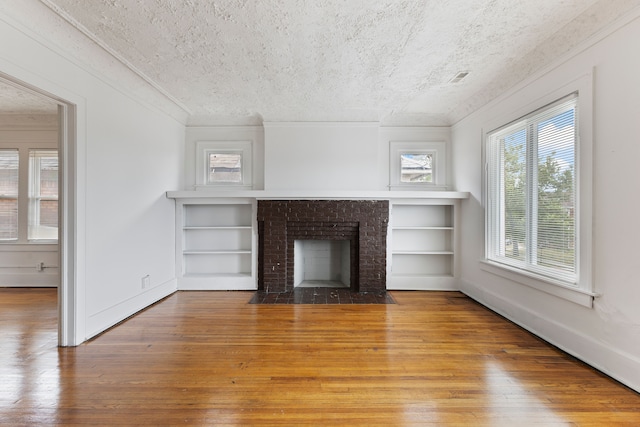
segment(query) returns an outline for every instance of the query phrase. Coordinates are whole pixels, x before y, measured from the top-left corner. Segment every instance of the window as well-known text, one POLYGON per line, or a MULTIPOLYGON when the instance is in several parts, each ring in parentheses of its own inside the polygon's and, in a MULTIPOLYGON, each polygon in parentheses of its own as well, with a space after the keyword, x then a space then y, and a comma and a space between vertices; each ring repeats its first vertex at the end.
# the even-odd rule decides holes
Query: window
POLYGON ((33 149, 21 148, 19 149, 0 149, 0 242, 11 243, 42 242, 56 241, 58 237, 58 154, 56 149, 33 149))
POLYGON ((574 94, 559 100, 487 135, 487 260, 572 286, 577 285, 579 248, 578 241, 577 169, 578 113, 577 107, 578 97, 574 94))
POLYGON ((431 152, 431 153, 400 153, 401 171, 400 183, 412 183, 416 182, 425 183, 432 183, 434 180, 433 169, 435 157, 435 153, 431 152))
POLYGON ((390 142, 390 189, 395 190, 412 190, 423 189, 427 190, 446 189, 446 184, 445 166, 446 162, 446 148, 444 142, 390 142))
POLYGON ((18 239, 18 190, 19 154, 18 150, 0 150, 0 241, 9 241, 18 239))
POLYGON ((196 143, 196 189, 209 189, 213 188, 220 189, 236 189, 243 188, 252 189, 252 143, 248 141, 201 141, 196 143))
POLYGON ((58 235, 58 156, 56 150, 30 150, 29 157, 29 205, 28 240, 56 240, 58 235))
POLYGON ((207 151, 208 166, 207 175, 207 184, 230 183, 242 183, 242 153, 210 151, 207 151))

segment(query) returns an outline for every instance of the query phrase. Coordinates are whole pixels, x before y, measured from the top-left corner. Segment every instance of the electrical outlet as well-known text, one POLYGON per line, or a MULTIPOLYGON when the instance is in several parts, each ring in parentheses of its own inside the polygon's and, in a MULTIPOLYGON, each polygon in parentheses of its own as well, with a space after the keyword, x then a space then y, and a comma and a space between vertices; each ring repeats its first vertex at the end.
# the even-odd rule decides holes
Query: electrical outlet
POLYGON ((141 282, 142 289, 144 289, 150 286, 150 276, 148 275, 142 277, 141 282))

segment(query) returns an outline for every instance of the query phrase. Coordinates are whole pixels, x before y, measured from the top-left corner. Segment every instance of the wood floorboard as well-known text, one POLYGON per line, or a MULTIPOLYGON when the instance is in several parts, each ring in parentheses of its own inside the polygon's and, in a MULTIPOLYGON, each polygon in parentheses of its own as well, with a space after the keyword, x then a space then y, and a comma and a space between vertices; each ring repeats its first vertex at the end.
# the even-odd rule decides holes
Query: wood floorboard
POLYGON ((0 288, 0 425, 300 425, 543 426, 640 426, 640 395, 546 343, 457 292, 391 292, 397 304, 361 305, 248 305, 252 292, 178 292, 89 342, 74 348, 56 348, 56 291, 51 289, 28 289, 0 288))

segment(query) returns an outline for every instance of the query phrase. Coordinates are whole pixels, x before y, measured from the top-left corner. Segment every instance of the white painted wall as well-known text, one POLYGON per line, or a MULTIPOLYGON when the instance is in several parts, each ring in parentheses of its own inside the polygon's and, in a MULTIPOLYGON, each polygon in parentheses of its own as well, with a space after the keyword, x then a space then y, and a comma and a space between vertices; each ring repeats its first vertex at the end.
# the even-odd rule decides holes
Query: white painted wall
POLYGON ((640 229, 636 225, 640 203, 636 189, 640 179, 640 169, 637 165, 640 154, 638 139, 640 132, 640 86, 637 80, 640 73, 640 56, 636 54, 635 40, 640 40, 640 12, 633 14, 617 24, 618 29, 599 34, 598 38, 586 43, 545 72, 532 77, 505 96, 467 117, 452 128, 455 186, 458 191, 471 191, 470 199, 462 202, 461 233, 461 285, 464 292, 556 345, 635 389, 640 391, 640 287, 637 282, 640 275, 640 229), (482 203, 482 128, 497 118, 563 86, 567 82, 594 69, 594 90, 593 137, 594 143, 593 238, 593 265, 595 289, 601 296, 595 299, 593 308, 585 307, 494 275, 481 269, 480 264, 484 251, 484 213, 482 203))
MULTIPOLYGON (((0 71, 77 105, 77 173, 75 184, 77 203, 75 211, 76 243, 75 277, 77 282, 74 298, 77 304, 78 324, 72 342, 79 343, 176 290, 175 254, 175 217, 174 202, 165 197, 165 190, 182 188, 182 168, 184 157, 184 126, 159 109, 135 98, 99 72, 74 60, 62 49, 27 29, 34 17, 4 4, 0 10, 0 40, 11 40, 11 43, 0 43, 0 71), (141 278, 150 275, 150 287, 142 289, 141 278), (11 17, 1 14, 6 7, 13 13, 11 17)), ((24 2, 25 8, 37 8, 38 13, 50 13, 41 4, 24 2)))
MULTIPOLYGON (((446 146, 446 159, 450 158, 450 129, 446 127, 379 127, 377 123, 367 122, 315 122, 277 123, 273 122, 258 126, 195 126, 186 128, 184 190, 193 190, 196 183, 196 143, 201 142, 233 142, 251 141, 253 149, 253 190, 339 190, 369 190, 374 191, 389 190, 390 180, 389 174, 390 146, 391 142, 444 142, 446 146)), ((450 179, 451 163, 448 159, 445 165, 448 183, 450 179)))
POLYGON ((384 190, 382 165, 380 161, 381 153, 378 138, 378 123, 323 123, 264 123, 265 145, 265 190, 384 190))
MULTIPOLYGON (((450 131, 449 127, 381 127, 375 122, 362 122, 340 123, 334 122, 294 123, 274 123, 264 123, 264 160, 265 164, 264 179, 266 190, 389 190, 390 180, 389 172, 390 156, 390 143, 395 142, 444 142, 449 153, 450 131)), ((451 164, 447 159, 446 170, 451 171, 451 164)), ((447 182, 451 179, 448 173, 447 182)))
POLYGON ((0 287, 57 287, 59 283, 58 252, 56 244, 3 244, 0 248, 0 287), (43 268, 37 268, 37 265, 42 263, 43 268))
POLYGON ((176 289, 175 254, 175 203, 165 197, 166 189, 179 188, 183 153, 184 127, 166 116, 151 110, 122 94, 105 86, 92 89, 96 95, 95 106, 90 100, 87 128, 87 176, 86 220, 87 244, 86 258, 87 280, 86 284, 87 336, 99 332, 106 326, 143 308, 157 298, 162 297, 176 289), (151 287, 142 290, 141 278, 150 275, 151 287))

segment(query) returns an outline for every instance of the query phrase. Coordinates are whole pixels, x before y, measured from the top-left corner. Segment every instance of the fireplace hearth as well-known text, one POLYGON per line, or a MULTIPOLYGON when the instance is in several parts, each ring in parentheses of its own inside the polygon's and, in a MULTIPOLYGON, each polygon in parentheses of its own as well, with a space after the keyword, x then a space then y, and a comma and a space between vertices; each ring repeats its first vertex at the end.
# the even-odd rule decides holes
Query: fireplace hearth
POLYGON ((294 287, 294 241, 299 240, 333 240, 348 241, 350 264, 350 291, 363 293, 370 292, 382 292, 386 290, 386 240, 389 217, 389 201, 335 200, 259 200, 257 212, 258 232, 258 289, 267 293, 276 293, 291 292, 294 287))

